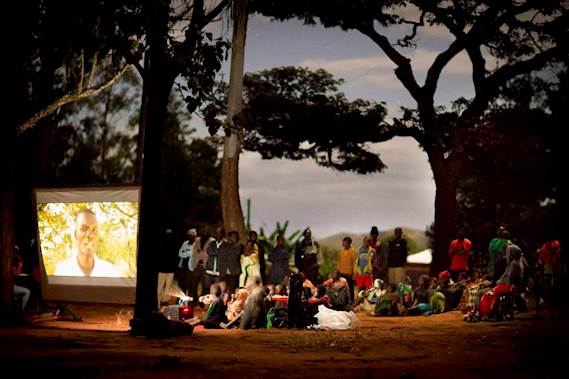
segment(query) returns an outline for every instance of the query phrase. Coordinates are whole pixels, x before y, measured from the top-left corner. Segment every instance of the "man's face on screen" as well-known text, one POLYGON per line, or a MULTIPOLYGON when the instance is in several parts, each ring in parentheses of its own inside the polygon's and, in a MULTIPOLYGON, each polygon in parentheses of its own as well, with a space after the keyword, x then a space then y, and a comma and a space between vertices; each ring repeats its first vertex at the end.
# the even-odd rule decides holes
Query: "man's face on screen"
POLYGON ((94 255, 97 250, 99 242, 99 235, 98 224, 96 218, 93 214, 87 213, 82 213, 78 216, 77 221, 76 236, 78 247, 81 252, 85 254, 94 255))

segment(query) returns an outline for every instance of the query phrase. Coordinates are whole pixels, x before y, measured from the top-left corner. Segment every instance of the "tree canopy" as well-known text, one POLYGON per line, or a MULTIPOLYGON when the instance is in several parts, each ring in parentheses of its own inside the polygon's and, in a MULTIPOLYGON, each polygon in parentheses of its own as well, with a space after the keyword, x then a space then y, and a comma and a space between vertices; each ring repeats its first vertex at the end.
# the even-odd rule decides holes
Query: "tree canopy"
POLYGON ((413 118, 393 123, 394 128, 384 129, 388 136, 411 136, 417 140, 428 155, 436 185, 434 234, 435 238, 433 262, 431 268, 436 272, 448 267, 447 246, 454 237, 458 224, 457 192, 462 161, 465 157, 463 144, 470 139, 471 124, 483 116, 489 105, 499 94, 501 88, 517 76, 548 69, 565 60, 569 50, 565 36, 569 27, 569 5, 566 1, 550 0, 503 0, 491 1, 479 0, 433 1, 411 0, 371 0, 351 1, 347 0, 315 1, 294 0, 283 2, 272 0, 258 0, 253 2, 253 10, 276 20, 298 19, 306 23, 357 31, 371 40, 395 66, 394 74, 416 103, 416 109, 403 115, 413 118), (452 114, 435 105, 435 95, 443 70, 462 52, 470 59, 474 97, 465 102, 461 110, 452 114), (419 82, 406 49, 418 45, 420 32, 427 27, 442 29, 449 35, 448 46, 438 53, 427 70, 423 83, 419 82))
MULTIPOLYGON (((314 159, 319 165, 343 171, 354 171, 362 174, 381 171, 386 167, 377 154, 369 150, 369 143, 381 141, 386 109, 382 103, 359 99, 350 102, 337 87, 344 81, 335 78, 323 69, 312 71, 306 68, 292 67, 281 67, 259 72, 246 74, 244 80, 244 108, 235 121, 243 131, 243 145, 246 150, 259 152, 264 159, 283 158, 296 160, 308 158, 314 159)), ((204 119, 213 133, 223 124, 219 117, 224 115, 226 86, 223 82, 219 84, 216 97, 204 108, 204 119)))

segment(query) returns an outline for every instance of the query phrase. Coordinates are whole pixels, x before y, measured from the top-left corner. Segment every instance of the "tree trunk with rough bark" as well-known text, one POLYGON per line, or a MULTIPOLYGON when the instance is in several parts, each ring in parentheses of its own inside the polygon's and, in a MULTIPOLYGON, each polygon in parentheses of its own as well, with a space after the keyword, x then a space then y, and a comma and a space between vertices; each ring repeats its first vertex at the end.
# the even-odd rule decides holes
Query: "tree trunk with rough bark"
POLYGON ((227 121, 230 127, 231 132, 224 140, 224 151, 222 165, 221 199, 224 224, 226 231, 237 230, 244 239, 246 231, 244 219, 239 196, 239 175, 238 171, 241 142, 241 134, 234 128, 233 119, 242 109, 242 89, 244 65, 244 54, 248 14, 247 9, 248 0, 238 0, 234 2, 233 11, 234 27, 233 31, 229 89, 227 121))
POLYGON ((436 275, 442 271, 447 270, 449 266, 448 248, 450 243, 455 237, 458 225, 457 191, 458 183, 458 168, 456 162, 452 159, 445 159, 443 154, 439 152, 429 154, 429 160, 433 173, 436 186, 435 205, 434 237, 433 258, 431 265, 431 274, 436 275))
POLYGON ((163 139, 167 115, 167 107, 174 78, 169 72, 168 67, 162 52, 158 46, 152 46, 147 53, 151 56, 146 60, 142 99, 142 103, 147 105, 142 110, 139 122, 144 125, 144 140, 141 185, 140 221, 138 243, 137 276, 136 299, 134 314, 134 320, 145 320, 151 312, 157 311, 157 283, 158 279, 157 262, 160 258, 161 248, 160 243, 162 223, 161 204, 161 179, 163 148, 163 139))

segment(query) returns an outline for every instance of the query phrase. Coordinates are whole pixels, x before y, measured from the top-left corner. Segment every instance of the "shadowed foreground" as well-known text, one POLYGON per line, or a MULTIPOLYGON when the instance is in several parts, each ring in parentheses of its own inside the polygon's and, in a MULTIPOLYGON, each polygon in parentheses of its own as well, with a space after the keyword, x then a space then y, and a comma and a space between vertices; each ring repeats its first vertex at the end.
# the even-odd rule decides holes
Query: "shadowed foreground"
MULTIPOLYGON (((527 315, 520 315, 517 321, 470 323, 463 322, 460 312, 452 312, 428 317, 383 318, 360 317, 361 325, 357 330, 336 332, 300 330, 204 330, 198 327, 192 336, 167 339, 148 339, 133 337, 123 331, 74 330, 48 327, 21 327, 0 330, 0 364, 5 371, 16 370, 25 377, 30 375, 76 377, 123 377, 144 378, 189 377, 194 378, 235 377, 297 377, 320 378, 341 377, 348 378, 383 377, 429 378, 444 377, 477 378, 500 377, 505 378, 564 377, 561 362, 568 356, 569 336, 569 320, 533 320, 527 315)), ((60 323, 65 327, 72 323, 60 323)))

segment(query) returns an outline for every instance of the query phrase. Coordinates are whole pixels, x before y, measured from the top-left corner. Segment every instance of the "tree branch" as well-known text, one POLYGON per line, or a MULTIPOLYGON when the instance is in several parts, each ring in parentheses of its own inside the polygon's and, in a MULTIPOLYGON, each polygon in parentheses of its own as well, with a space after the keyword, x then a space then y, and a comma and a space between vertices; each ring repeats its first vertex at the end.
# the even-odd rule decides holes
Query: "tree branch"
POLYGON ((475 91, 475 96, 482 91, 483 83, 485 79, 486 75, 485 60, 482 55, 479 46, 473 47, 467 47, 466 50, 468 54, 471 61, 473 70, 472 74, 474 87, 475 91))
POLYGON ((203 23, 204 13, 204 1, 202 0, 194 0, 192 16, 190 25, 196 25, 196 29, 201 29, 200 25, 203 23))
POLYGON ((200 29, 204 27, 209 23, 213 21, 229 4, 232 0, 222 0, 219 4, 204 17, 204 21, 203 25, 201 25, 200 29))
POLYGON ((90 74, 87 86, 87 88, 91 88, 92 87, 95 76, 96 70, 98 63, 98 54, 96 51, 95 53, 92 60, 92 65, 90 74))
POLYGON ((144 81, 144 69, 138 61, 135 61, 131 63, 136 69, 138 71, 144 81))
POLYGON ((487 105, 496 95, 500 87, 509 80, 519 75, 543 68, 548 62, 555 61, 555 58, 567 55, 567 49, 565 45, 559 45, 543 52, 529 59, 509 65, 502 66, 492 74, 485 78, 480 87, 480 91, 473 100, 471 104, 463 114, 463 118, 472 118, 481 115, 487 105))
POLYGON ((38 121, 54 112, 64 105, 75 102, 88 97, 96 95, 108 88, 118 81, 131 65, 127 64, 112 78, 107 82, 96 88, 89 88, 84 91, 76 91, 66 95, 58 99, 46 107, 37 112, 28 120, 16 128, 16 134, 20 135, 27 130, 35 126, 38 121))
POLYGON ((379 125, 380 130, 380 134, 378 138, 374 140, 375 143, 388 141, 396 137, 412 137, 419 143, 423 142, 424 135, 421 129, 414 126, 410 127, 404 126, 401 122, 396 122, 394 125, 383 123, 379 125))
POLYGON ((423 88, 429 98, 433 97, 436 90, 438 81, 441 73, 445 66, 459 53, 464 49, 467 37, 467 36, 461 38, 457 38, 446 50, 438 55, 428 71, 423 88))
POLYGON ((391 61, 395 63, 397 67, 395 70, 395 74, 416 101, 419 103, 421 102, 421 90, 414 76, 410 62, 410 59, 402 55, 393 47, 385 36, 380 34, 370 25, 361 25, 358 29, 361 33, 367 36, 381 48, 391 61))
POLYGON ((399 24, 409 24, 413 25, 412 31, 410 35, 405 35, 402 39, 398 39, 396 45, 403 47, 414 47, 416 43, 413 43, 414 38, 416 37, 417 33, 419 27, 424 26, 424 19, 427 12, 423 10, 420 17, 419 22, 402 19, 399 22, 399 24))
POLYGON ((84 49, 81 49, 81 56, 80 54, 81 60, 81 71, 79 84, 78 89, 79 87, 78 91, 81 92, 83 88, 85 62, 84 57, 84 49))

